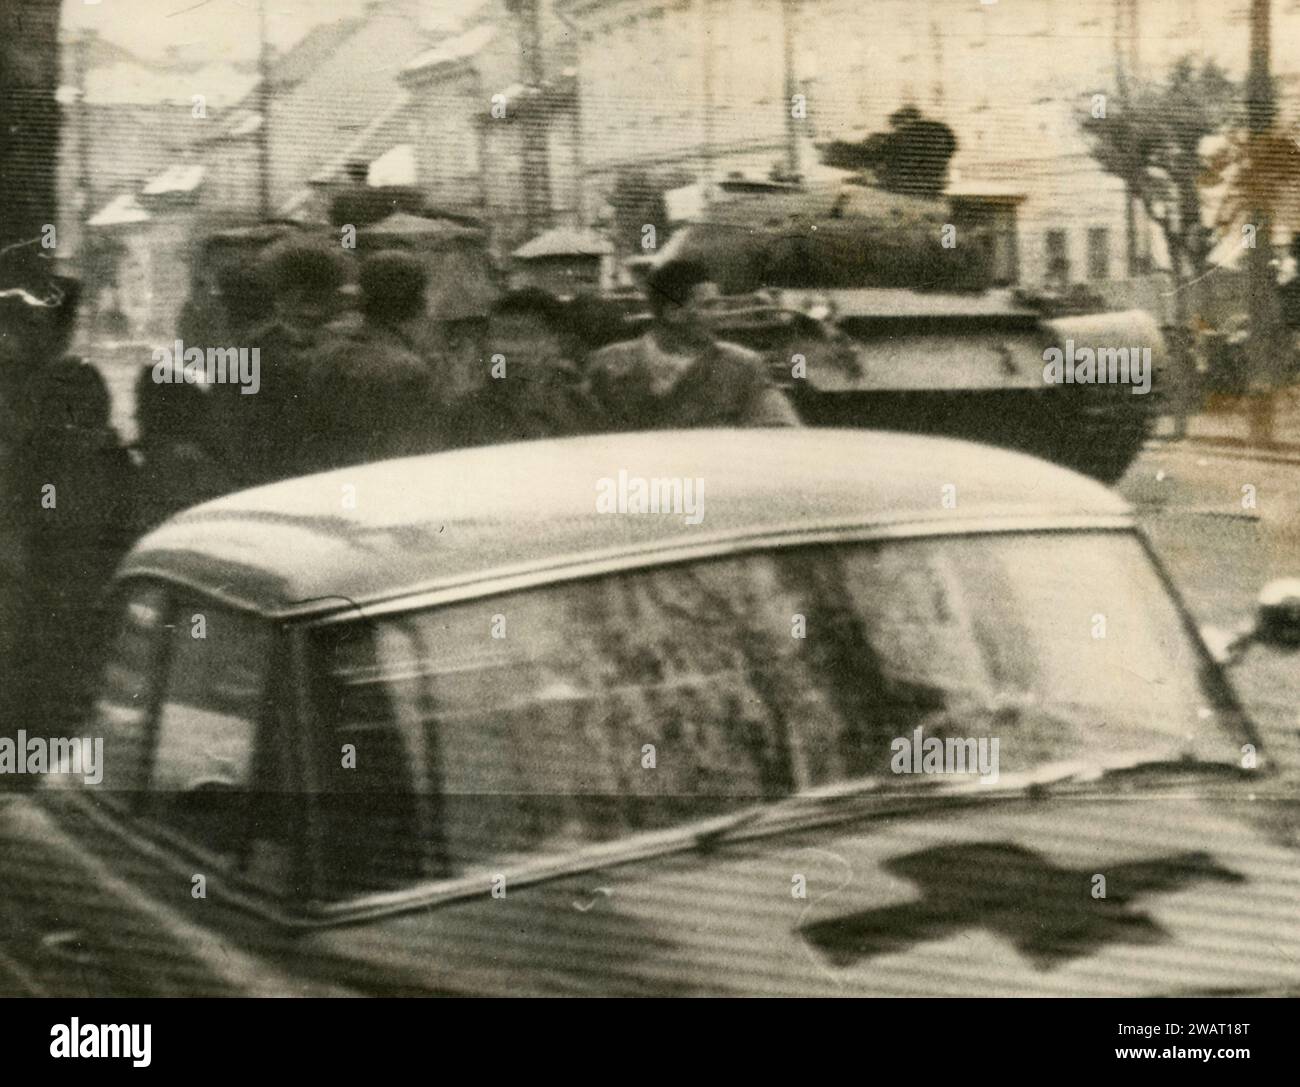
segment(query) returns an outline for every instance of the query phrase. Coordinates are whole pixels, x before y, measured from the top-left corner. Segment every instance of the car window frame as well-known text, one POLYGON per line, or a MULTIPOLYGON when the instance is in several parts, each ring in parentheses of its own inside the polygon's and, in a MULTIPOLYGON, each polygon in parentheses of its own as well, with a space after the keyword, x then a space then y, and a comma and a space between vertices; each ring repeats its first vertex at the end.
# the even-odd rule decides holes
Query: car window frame
MULTIPOLYGON (((283 753, 305 749, 294 694, 297 685, 291 671, 295 659, 292 652, 293 626, 252 608, 242 607, 192 585, 144 573, 123 577, 110 588, 105 604, 110 621, 116 620, 142 585, 164 592, 161 643, 157 649, 147 696, 147 714, 142 723, 143 764, 142 787, 123 798, 110 792, 85 791, 70 795, 85 797, 134 848, 161 856, 175 872, 193 873, 196 863, 224 877, 209 888, 214 895, 226 895, 278 920, 298 911, 291 900, 296 888, 309 887, 310 862, 303 804, 290 804, 293 813, 287 837, 291 861, 281 887, 249 876, 247 869, 253 839, 244 835, 230 860, 188 834, 162 823, 147 810, 157 758, 162 709, 174 653, 174 632, 179 614, 188 607, 206 607, 245 616, 267 625, 269 632, 267 663, 250 759, 250 782, 256 781, 278 745, 271 739, 278 716, 287 735, 277 748, 283 753)), ((285 796, 304 796, 303 759, 286 758, 285 796)))
MULTIPOLYGON (((323 728, 311 718, 309 643, 316 629, 342 623, 398 617, 415 611, 429 612, 521 591, 541 591, 562 583, 688 564, 711 559, 824 544, 999 536, 1103 534, 1135 539, 1207 669, 1206 679, 1242 731, 1257 736, 1257 730, 1232 683, 1204 644, 1198 626, 1146 533, 1127 515, 1083 515, 1047 518, 984 518, 954 524, 905 522, 841 528, 803 533, 758 533, 701 547, 641 550, 613 558, 606 556, 579 557, 522 575, 495 573, 441 591, 416 590, 369 604, 350 600, 346 608, 296 618, 300 714, 314 746, 324 741, 323 728)), ((580 846, 561 853, 536 856, 509 866, 509 886, 525 886, 697 848, 712 826, 729 822, 729 816, 687 822, 667 829, 638 832, 612 842, 580 846)), ((324 882, 312 882, 313 914, 320 923, 335 924, 409 908, 453 902, 484 893, 491 887, 480 873, 417 881, 397 890, 361 891, 333 900, 323 895, 324 882)), ((313 872, 319 872, 327 860, 312 838, 313 872)), ((780 833, 788 821, 777 819, 765 833, 780 833)), ((774 799, 761 805, 768 812, 782 802, 774 799)))
MULTIPOLYGON (((159 624, 158 645, 154 647, 144 716, 142 724, 140 781, 147 781, 152 770, 153 758, 152 749, 161 702, 162 682, 170 660, 170 650, 166 622, 172 606, 170 586, 154 577, 133 577, 115 583, 106 594, 102 605, 106 623, 105 635, 111 644, 97 664, 97 679, 87 711, 91 723, 105 680, 105 674, 112 660, 124 613, 141 588, 151 588, 162 592, 162 620, 159 624)), ((96 790, 93 795, 99 804, 110 809, 125 819, 135 819, 143 790, 132 790, 123 797, 113 792, 96 790)))

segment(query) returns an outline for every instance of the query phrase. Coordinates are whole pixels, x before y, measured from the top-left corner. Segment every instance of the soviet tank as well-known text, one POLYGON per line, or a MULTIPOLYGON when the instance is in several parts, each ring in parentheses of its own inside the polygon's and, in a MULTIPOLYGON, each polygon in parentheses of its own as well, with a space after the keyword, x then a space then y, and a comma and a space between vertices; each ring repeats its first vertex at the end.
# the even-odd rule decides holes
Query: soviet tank
POLYGON ((1164 346, 1155 320, 1143 311, 1096 312, 1096 301, 1035 296, 994 283, 992 233, 978 224, 955 227, 946 203, 890 194, 860 186, 842 186, 839 191, 755 194, 732 199, 710 207, 706 219, 678 229, 656 259, 686 258, 706 265, 722 290, 714 321, 720 337, 760 350, 807 425, 856 426, 958 437, 1027 451, 1112 483, 1122 476, 1148 436, 1154 397, 1140 392, 1139 370, 1149 379, 1164 365, 1164 346), (1046 370, 1052 347, 1071 359, 1081 349, 1104 354, 1108 369, 1124 381, 1080 383, 1063 378, 1089 375, 1082 365, 1054 380, 1046 370))

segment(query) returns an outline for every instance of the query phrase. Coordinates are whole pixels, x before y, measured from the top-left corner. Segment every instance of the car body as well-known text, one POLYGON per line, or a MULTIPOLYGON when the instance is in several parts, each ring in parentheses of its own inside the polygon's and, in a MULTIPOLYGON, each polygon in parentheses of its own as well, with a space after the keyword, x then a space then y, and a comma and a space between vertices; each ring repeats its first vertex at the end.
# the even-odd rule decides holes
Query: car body
POLYGON ((1027 456, 949 440, 860 430, 662 432, 515 444, 356 467, 239 493, 185 512, 142 539, 120 567, 112 601, 119 625, 89 734, 104 737, 104 780, 92 785, 64 773, 0 805, 0 974, 13 989, 55 994, 547 994, 1096 995, 1295 991, 1300 985, 1300 894, 1295 801, 1273 775, 1253 729, 1121 500, 1101 485, 1027 456), (999 752, 993 774, 899 755, 932 738, 947 752, 999 752), (664 480, 658 512, 637 512, 648 480, 664 480))

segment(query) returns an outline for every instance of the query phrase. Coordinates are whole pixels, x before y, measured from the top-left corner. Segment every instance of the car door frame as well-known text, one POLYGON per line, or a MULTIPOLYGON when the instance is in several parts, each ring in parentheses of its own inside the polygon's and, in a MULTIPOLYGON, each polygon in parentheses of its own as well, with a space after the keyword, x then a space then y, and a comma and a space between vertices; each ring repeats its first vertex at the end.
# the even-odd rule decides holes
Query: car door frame
MULTIPOLYGON (((196 865, 222 876, 210 885, 211 894, 236 909, 281 926, 292 927, 299 910, 287 901, 288 891, 278 891, 248 879, 238 867, 188 836, 169 829, 140 810, 153 774, 157 752, 161 711, 172 658, 171 637, 164 633, 150 684, 148 710, 144 723, 144 767, 141 792, 130 796, 125 804, 109 793, 94 797, 82 791, 60 793, 128 848, 179 875, 196 872, 196 865)), ((302 750, 301 723, 291 696, 297 685, 288 670, 277 664, 291 660, 291 626, 192 585, 149 574, 137 574, 116 581, 107 593, 106 608, 111 621, 116 620, 133 590, 141 584, 159 587, 167 594, 162 627, 170 631, 185 599, 210 604, 267 624, 271 641, 252 753, 254 763, 264 757, 277 703, 281 710, 278 715, 290 733, 282 750, 302 750)), ((297 817, 290 832, 291 871, 287 885, 308 886, 305 820, 297 817)), ((288 758, 286 793, 302 796, 302 759, 288 758)), ((246 843, 241 843, 241 860, 246 852, 246 843)))

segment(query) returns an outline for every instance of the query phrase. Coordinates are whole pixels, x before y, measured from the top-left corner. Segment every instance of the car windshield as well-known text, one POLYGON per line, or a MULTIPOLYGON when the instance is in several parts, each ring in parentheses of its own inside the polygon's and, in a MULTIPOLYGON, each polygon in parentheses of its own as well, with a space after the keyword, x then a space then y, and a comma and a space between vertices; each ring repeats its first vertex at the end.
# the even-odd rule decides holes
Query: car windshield
MULTIPOLYGON (((576 580, 419 612, 317 629, 320 706, 344 755, 322 790, 335 795, 336 838, 384 824, 399 839, 435 843, 434 858, 420 845, 407 860, 414 870, 448 875, 539 848, 594 841, 726 813, 761 800, 863 779, 899 787, 923 780, 898 773, 899 744, 917 738, 998 741, 1001 776, 1063 761, 1098 761, 1124 753, 1233 763, 1241 745, 1177 609, 1138 540, 1126 532, 941 537, 782 549, 576 580)), ((375 853, 360 839, 349 870, 354 877, 375 853)))

